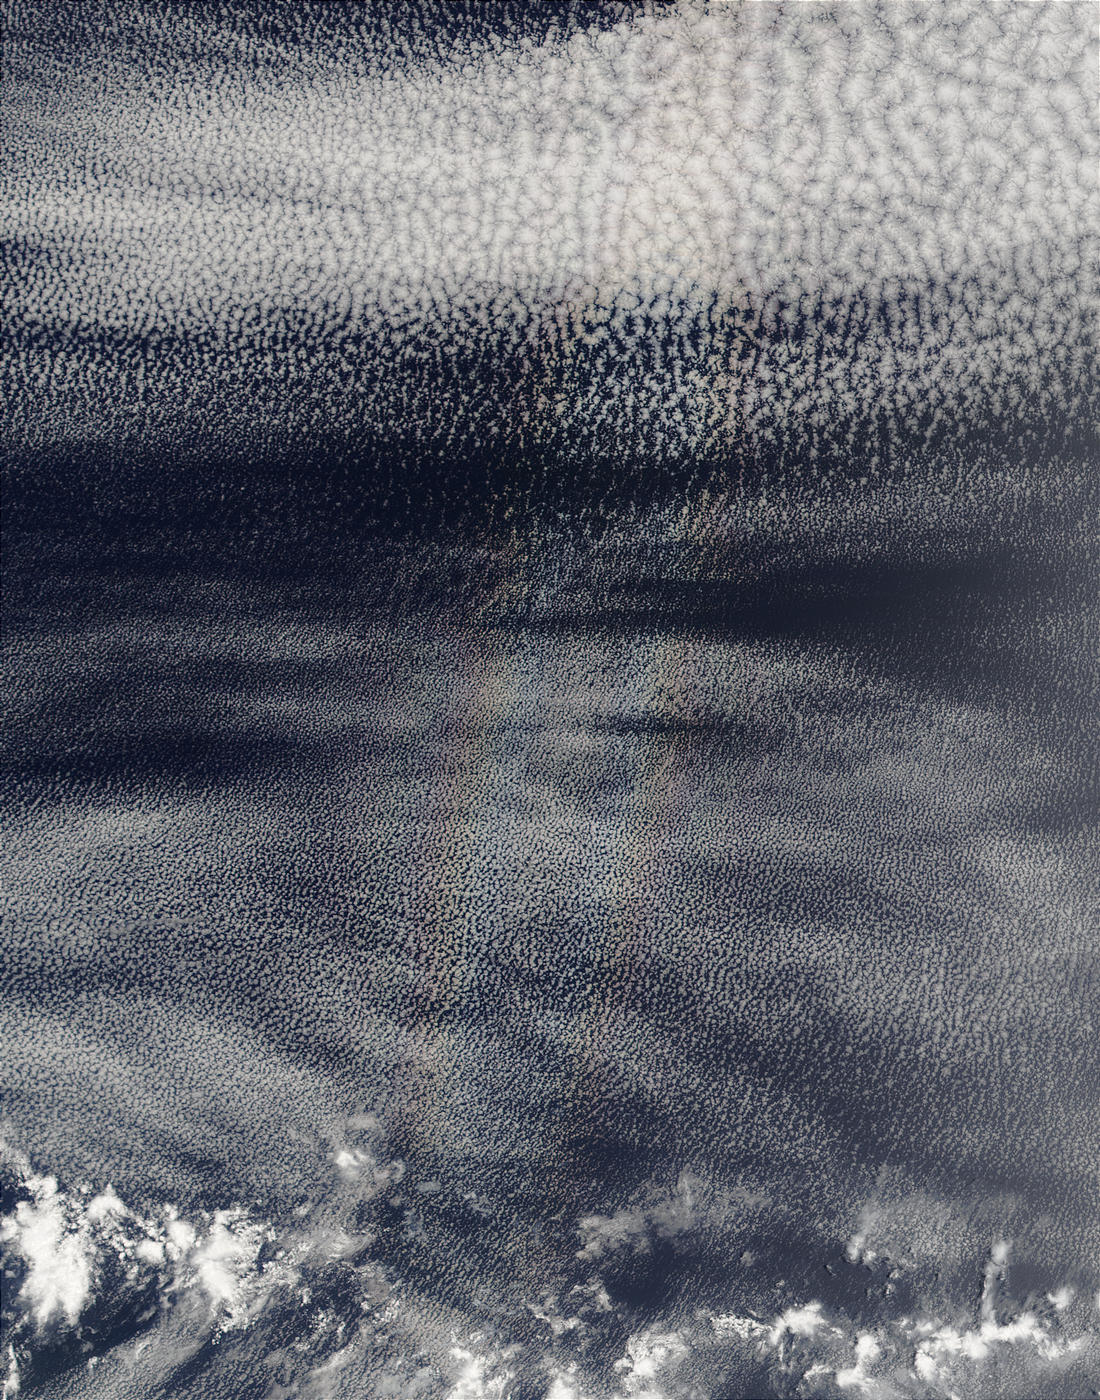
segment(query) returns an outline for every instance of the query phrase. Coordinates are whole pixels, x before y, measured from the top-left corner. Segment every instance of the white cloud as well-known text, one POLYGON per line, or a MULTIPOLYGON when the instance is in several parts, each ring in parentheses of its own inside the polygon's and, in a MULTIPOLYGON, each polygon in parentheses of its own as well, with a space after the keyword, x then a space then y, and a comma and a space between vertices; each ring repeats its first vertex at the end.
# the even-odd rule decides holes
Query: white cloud
POLYGON ((308 304, 355 321, 376 314, 437 316, 439 302, 480 301, 489 289, 514 288, 589 301, 637 283, 647 296, 802 279, 983 270, 1023 249, 1044 257, 1087 233, 1097 219, 1096 138, 1092 109, 1093 27, 1078 6, 972 6, 950 3, 932 8, 675 6, 565 40, 463 49, 418 69, 383 74, 351 61, 285 85, 262 69, 244 83, 215 64, 165 88, 122 62, 97 102, 50 138, 73 154, 27 165, 1 217, 6 231, 68 244, 96 233, 79 276, 40 267, 22 295, 34 310, 108 322, 234 325, 244 308, 308 304), (88 143, 114 174, 86 178, 88 143))
POLYGON ((285 1249, 262 1267, 258 1257, 265 1240, 273 1238, 271 1231, 240 1208, 220 1210, 197 1223, 181 1218, 175 1207, 167 1204, 151 1219, 135 1215, 110 1187, 95 1196, 61 1192, 55 1178, 23 1175, 22 1187, 32 1198, 18 1202, 12 1214, 0 1222, 0 1239, 24 1259, 28 1269, 20 1293, 28 1318, 38 1330, 57 1321, 74 1328, 92 1304, 105 1262, 112 1257, 129 1286, 154 1273, 164 1285, 172 1278, 185 1291, 195 1287, 208 1303, 211 1315, 223 1330, 241 1325, 254 1315, 275 1286, 292 1281, 296 1273, 285 1249), (172 1273, 161 1273, 171 1263, 172 1273))
POLYGON ((819 1300, 786 1308, 770 1326, 753 1318, 731 1313, 710 1318, 711 1330, 718 1341, 748 1343, 761 1357, 769 1357, 800 1384, 799 1394, 815 1395, 839 1390, 877 1398, 908 1396, 939 1400, 957 1394, 985 1394, 1020 1398, 1039 1393, 1050 1377, 1096 1350, 1100 1339, 1095 1332, 1065 1333, 1058 1321, 1044 1320, 1028 1309, 1012 1311, 1005 1321, 998 1316, 997 1291, 1005 1285, 1011 1247, 1004 1240, 993 1244, 985 1270, 978 1317, 973 1325, 925 1314, 903 1315, 861 1327, 842 1314, 828 1312, 819 1300))
POLYGON ((877 1390, 877 1383, 867 1372, 866 1368, 878 1360, 882 1353, 882 1349, 874 1336, 869 1333, 864 1333, 857 1336, 855 1348, 855 1360, 852 1366, 835 1370, 835 1379, 837 1386, 843 1389, 853 1388, 872 1394, 877 1390))
POLYGON ((200 1285, 212 1304, 225 1312, 229 1326, 237 1325, 247 1314, 251 1282, 256 1272, 258 1255, 263 1243, 263 1230, 240 1210, 223 1210, 216 1213, 208 1233, 190 1259, 200 1285))
POLYGON ((14 1345, 9 1343, 8 1350, 8 1368, 0 1396, 0 1400, 14 1400, 20 1389, 20 1377, 14 1345))
POLYGON ((813 1337, 825 1324, 820 1302, 814 1301, 807 1304, 789 1308, 777 1318, 772 1328, 769 1338, 770 1346, 780 1347, 787 1335, 803 1338, 813 1337))
MULTIPOLYGON (((679 1311, 650 1321, 632 1334, 615 1366, 617 1400, 672 1400, 672 1396, 705 1395, 709 1380, 743 1361, 773 1369, 792 1391, 812 1397, 840 1393, 871 1400, 942 1400, 972 1393, 1022 1400, 1084 1371, 1100 1345, 1069 1284, 1049 1294, 1051 1309, 1015 1306, 1008 1295, 1010 1247, 1006 1239, 993 1239, 976 1316, 968 1319, 957 1304, 927 1299, 920 1310, 859 1321, 815 1298, 793 1299, 773 1315, 679 1311)), ((142 1265, 159 1282, 166 1304, 153 1337, 147 1334, 103 1365, 132 1366, 163 1343, 169 1356, 186 1354, 216 1331, 230 1340, 256 1318, 275 1288, 304 1308, 303 1331, 331 1336, 333 1347, 323 1358, 312 1356, 303 1394, 330 1382, 354 1392, 354 1371, 372 1332, 345 1333, 344 1323, 310 1303, 307 1261, 332 1257, 327 1245, 333 1222, 278 1229, 242 1209, 226 1209, 185 1221, 172 1205, 143 1220, 110 1190, 64 1195, 54 1179, 23 1174, 29 1196, 1 1226, 29 1267, 22 1297, 28 1328, 18 1329, 4 1397, 14 1397, 28 1329, 55 1320, 84 1324, 91 1316, 97 1276, 109 1254, 137 1284, 142 1265)), ((546 1376, 553 1400, 592 1400, 592 1340, 630 1318, 597 1278, 569 1292, 583 1317, 563 1315, 551 1290, 527 1311, 548 1324, 553 1341, 540 1353, 536 1344, 476 1333, 456 1341, 457 1315, 417 1317, 414 1291, 394 1290, 358 1270, 365 1319, 373 1302, 386 1299, 378 1316, 430 1359, 417 1364, 419 1377, 447 1378, 447 1400, 503 1400, 532 1366, 546 1376)), ((693 1178, 685 1177, 672 1203, 702 1190, 693 1178)), ((873 1233, 880 1218, 868 1208, 860 1223, 873 1233)), ((662 1219, 673 1208, 659 1195, 652 1207, 662 1219)))
POLYGON ((659 1392, 651 1388, 651 1383, 656 1382, 664 1369, 674 1366, 689 1354, 691 1349, 679 1331, 663 1331, 658 1328, 651 1328, 631 1336, 627 1343, 626 1355, 615 1363, 615 1369, 623 1374, 626 1393, 640 1400, 660 1400, 659 1392))
POLYGON ((25 1184, 33 1194, 33 1200, 19 1202, 14 1213, 0 1225, 0 1240, 13 1246, 29 1268, 20 1295, 27 1300, 37 1326, 43 1327, 59 1315, 71 1326, 75 1324, 88 1298, 92 1280, 91 1242, 86 1218, 72 1218, 54 1177, 30 1177, 25 1184))
MULTIPOLYGON (((482 1354, 467 1347, 457 1345, 451 1348, 450 1355, 458 1365, 458 1374, 452 1387, 447 1393, 447 1400, 504 1400, 516 1372, 506 1364, 515 1349, 511 1347, 482 1354)), ((470 1340, 476 1343, 480 1339, 475 1337, 470 1340)))

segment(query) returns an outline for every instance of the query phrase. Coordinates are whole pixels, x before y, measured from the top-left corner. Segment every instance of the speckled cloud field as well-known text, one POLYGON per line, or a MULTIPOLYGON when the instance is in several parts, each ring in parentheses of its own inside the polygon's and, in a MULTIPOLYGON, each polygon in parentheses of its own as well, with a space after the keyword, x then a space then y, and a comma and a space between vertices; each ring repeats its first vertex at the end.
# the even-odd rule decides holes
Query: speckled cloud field
POLYGON ((1100 14, 1093 3, 572 3, 7 0, 3 20, 4 717, 0 1166, 4 1396, 498 1400, 1058 1400, 1100 1395, 1100 940, 1097 335, 1100 306, 1100 14))

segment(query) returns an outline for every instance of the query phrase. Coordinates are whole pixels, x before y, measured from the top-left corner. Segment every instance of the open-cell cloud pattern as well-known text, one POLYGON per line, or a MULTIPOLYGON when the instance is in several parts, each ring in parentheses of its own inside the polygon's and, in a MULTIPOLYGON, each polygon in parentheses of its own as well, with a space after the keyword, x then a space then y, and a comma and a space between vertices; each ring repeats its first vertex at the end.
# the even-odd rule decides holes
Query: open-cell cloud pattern
POLYGON ((514 3, 10 2, 3 25, 4 742, 0 1092, 3 1399, 351 1400, 1082 1400, 1100 1391, 1100 1136, 1097 927, 1097 586, 1098 49, 1094 6, 1074 3, 514 3))

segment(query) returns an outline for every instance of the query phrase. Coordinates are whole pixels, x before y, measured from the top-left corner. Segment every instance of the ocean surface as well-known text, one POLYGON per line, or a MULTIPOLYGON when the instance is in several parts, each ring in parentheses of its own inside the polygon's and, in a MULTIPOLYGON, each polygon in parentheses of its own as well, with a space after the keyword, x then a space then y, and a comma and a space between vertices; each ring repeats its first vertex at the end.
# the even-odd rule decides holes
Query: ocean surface
POLYGON ((217 0, 5 0, 0 38, 0 404, 4 587, 0 724, 0 1400, 1100 1400, 1100 473, 1100 51, 1094 3, 981 0, 815 4, 648 0, 217 0))
POLYGON ((3 1063, 8 1396, 422 1396, 426 1397, 1089 1396, 1100 1378, 1098 1003, 1093 491, 1083 477, 1037 488, 1021 476, 945 497, 934 525, 925 484, 916 532, 901 490, 863 491, 859 549, 849 506, 742 502, 736 511, 652 519, 599 540, 566 535, 372 549, 291 573, 149 559, 140 570, 15 542, 6 626, 3 1063))

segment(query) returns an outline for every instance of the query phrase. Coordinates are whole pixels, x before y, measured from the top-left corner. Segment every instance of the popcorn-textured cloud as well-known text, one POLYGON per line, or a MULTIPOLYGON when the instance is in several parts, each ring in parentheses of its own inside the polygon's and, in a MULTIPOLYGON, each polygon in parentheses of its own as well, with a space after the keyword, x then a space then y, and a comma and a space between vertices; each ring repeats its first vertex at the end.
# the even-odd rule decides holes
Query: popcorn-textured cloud
MULTIPOLYGON (((49 246, 87 247, 96 269, 43 267, 23 290, 27 314, 147 330, 190 325, 238 334, 244 317, 301 305, 320 319, 353 323, 372 313, 444 318, 451 303, 503 297, 499 312, 520 314, 532 294, 609 296, 636 287, 661 310, 685 295, 767 288, 790 277, 810 287, 835 276, 872 285, 890 276, 983 275, 1023 260, 1065 259, 1096 226, 1094 37, 1080 5, 667 6, 560 40, 457 44, 426 64, 379 71, 370 45, 349 22, 341 58, 308 47, 280 65, 247 33, 250 65, 212 44, 167 82, 159 65, 138 62, 106 18, 64 79, 87 100, 47 124, 34 33, 15 46, 29 71, 9 96, 20 159, 6 202, 7 232, 49 246)), ((156 10, 141 17, 146 56, 188 22, 156 10)))
POLYGON ((59 4, 8 7, 4 393, 11 519, 3 915, 11 970, 0 1014, 0 1090, 26 1155, 2 1181, 10 1396, 208 1396, 589 1400, 763 1396, 1080 1397, 1097 1363, 1095 796, 1096 628, 1094 11, 1081 5, 368 4, 59 4))
MULTIPOLYGON (((582 478, 596 461, 615 460, 635 485, 670 461, 730 475, 744 457, 794 452, 804 473, 831 457, 879 470, 893 445, 918 452, 965 434, 1081 431, 1095 391, 1087 325, 1096 308, 1097 132, 1094 117, 1096 42, 1089 5, 683 5, 568 9, 569 23, 536 26, 502 6, 489 29, 409 8, 404 38, 354 8, 234 6, 206 14, 168 6, 17 9, 8 42, 9 173, 0 217, 9 252, 9 391, 21 407, 10 433, 22 453, 99 443, 114 457, 144 451, 219 462, 224 496, 227 462, 319 453, 328 510, 391 492, 429 460, 494 492, 504 479, 532 490, 545 473, 582 478)), ((133 503, 150 487, 115 470, 115 493, 133 503)))

